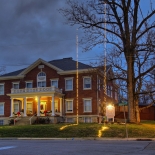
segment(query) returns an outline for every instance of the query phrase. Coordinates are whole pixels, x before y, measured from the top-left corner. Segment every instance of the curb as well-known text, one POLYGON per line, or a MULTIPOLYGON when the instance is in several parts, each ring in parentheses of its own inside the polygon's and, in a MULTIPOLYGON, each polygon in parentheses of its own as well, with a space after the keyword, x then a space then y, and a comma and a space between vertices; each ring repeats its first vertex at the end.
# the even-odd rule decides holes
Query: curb
POLYGON ((84 140, 82 141, 86 140, 90 140, 103 141, 155 141, 155 138, 95 138, 91 137, 87 138, 37 138, 29 137, 31 138, 23 137, 19 137, 13 138, 15 137, 12 137, 8 138, 0 138, 0 140, 84 140))

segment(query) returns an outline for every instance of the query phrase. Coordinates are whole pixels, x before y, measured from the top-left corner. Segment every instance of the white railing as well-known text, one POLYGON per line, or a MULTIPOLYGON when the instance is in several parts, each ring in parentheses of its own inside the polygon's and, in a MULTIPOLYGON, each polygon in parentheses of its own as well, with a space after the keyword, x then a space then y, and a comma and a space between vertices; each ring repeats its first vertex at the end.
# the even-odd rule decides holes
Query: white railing
POLYGON ((34 121, 37 117, 38 116, 34 115, 28 120, 30 120, 30 124, 31 126, 34 122, 34 121))
POLYGON ((51 87, 46 87, 32 88, 17 89, 12 88, 11 90, 11 94, 16 94, 19 93, 17 94, 22 93, 31 93, 35 92, 33 93, 38 92, 55 92, 62 93, 62 89, 59 89, 53 86, 51 87))

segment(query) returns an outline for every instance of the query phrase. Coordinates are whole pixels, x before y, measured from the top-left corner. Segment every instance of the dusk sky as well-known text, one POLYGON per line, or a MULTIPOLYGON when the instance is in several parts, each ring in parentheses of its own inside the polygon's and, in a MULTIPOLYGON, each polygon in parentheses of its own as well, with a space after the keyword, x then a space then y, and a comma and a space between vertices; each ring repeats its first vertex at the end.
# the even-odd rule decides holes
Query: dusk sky
MULTIPOLYGON (((56 59, 60 59, 66 57, 73 57, 74 60, 76 60, 76 31, 77 27, 72 27, 65 24, 65 20, 63 16, 59 13, 58 9, 65 6, 65 0, 0 0, 0 66, 6 66, 6 73, 26 67, 31 64, 39 58, 41 58, 46 61, 48 61, 56 59)), ((97 58, 96 56, 103 50, 102 48, 87 52, 83 53, 81 48, 79 48, 79 61, 89 64, 92 59, 97 58)), ((82 33, 78 32, 79 38, 80 40, 82 36, 82 33)))
MULTIPOLYGON (((60 59, 66 57, 73 57, 76 61, 76 31, 77 27, 72 27, 65 24, 65 20, 63 16, 59 13, 58 9, 65 6, 65 0, 5 0, 0 0, 0 61, 0 66, 6 66, 6 73, 26 67, 35 61, 39 58, 45 59, 43 60, 48 61, 55 59, 60 59)), ((92 51, 88 53, 83 53, 79 47, 79 59, 85 63, 89 64, 89 60, 86 61, 86 57, 93 58, 96 54, 92 51)), ((79 32, 79 40, 81 36, 79 32)))

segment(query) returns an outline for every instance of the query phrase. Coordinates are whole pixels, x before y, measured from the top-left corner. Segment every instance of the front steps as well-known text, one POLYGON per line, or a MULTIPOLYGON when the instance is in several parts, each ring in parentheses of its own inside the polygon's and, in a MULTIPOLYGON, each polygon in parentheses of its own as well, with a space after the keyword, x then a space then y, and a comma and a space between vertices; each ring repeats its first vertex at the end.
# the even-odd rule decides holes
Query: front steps
MULTIPOLYGON (((47 117, 37 116, 39 117, 35 116, 34 116, 31 121, 32 121, 32 123, 33 125, 35 121, 35 124, 41 124, 41 121, 40 123, 36 120, 43 119, 47 119, 48 117, 49 121, 48 123, 51 124, 55 124, 59 123, 64 122, 64 118, 60 116, 53 116, 47 117)), ((15 124, 13 125, 31 125, 30 120, 31 117, 27 117, 29 116, 25 117, 17 117, 15 121, 15 124)), ((47 122, 44 123, 47 124, 47 122)))
POLYGON ((28 120, 32 117, 20 117, 15 119, 15 124, 13 125, 30 125, 30 120, 28 120))

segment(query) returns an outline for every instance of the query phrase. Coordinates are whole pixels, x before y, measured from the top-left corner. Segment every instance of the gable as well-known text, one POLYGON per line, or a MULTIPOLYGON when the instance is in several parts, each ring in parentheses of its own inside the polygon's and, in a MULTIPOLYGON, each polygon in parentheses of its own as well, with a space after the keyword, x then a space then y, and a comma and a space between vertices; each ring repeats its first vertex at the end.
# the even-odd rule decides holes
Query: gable
POLYGON ((36 61, 31 65, 20 73, 19 75, 25 75, 26 74, 34 68, 38 66, 40 64, 48 66, 53 69, 57 71, 63 71, 61 69, 45 61, 41 59, 39 59, 36 61))

